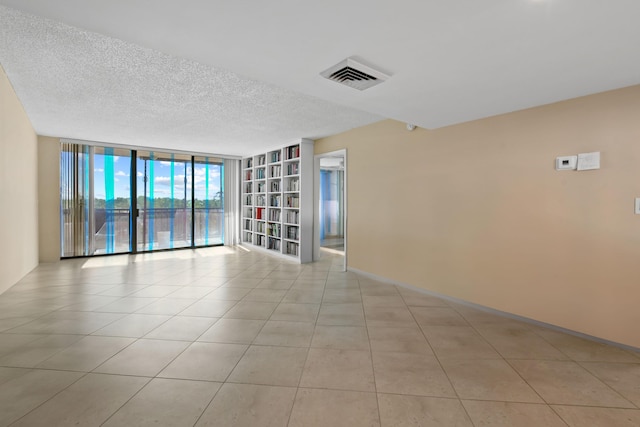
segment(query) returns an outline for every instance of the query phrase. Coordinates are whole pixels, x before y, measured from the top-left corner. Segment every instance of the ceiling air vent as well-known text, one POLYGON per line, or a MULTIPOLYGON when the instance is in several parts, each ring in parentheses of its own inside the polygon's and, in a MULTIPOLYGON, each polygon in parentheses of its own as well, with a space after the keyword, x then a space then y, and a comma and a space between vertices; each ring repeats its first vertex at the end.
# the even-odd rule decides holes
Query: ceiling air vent
POLYGON ((363 64, 351 58, 348 58, 320 73, 320 75, 328 79, 359 90, 364 90, 384 82, 389 76, 381 72, 363 64))

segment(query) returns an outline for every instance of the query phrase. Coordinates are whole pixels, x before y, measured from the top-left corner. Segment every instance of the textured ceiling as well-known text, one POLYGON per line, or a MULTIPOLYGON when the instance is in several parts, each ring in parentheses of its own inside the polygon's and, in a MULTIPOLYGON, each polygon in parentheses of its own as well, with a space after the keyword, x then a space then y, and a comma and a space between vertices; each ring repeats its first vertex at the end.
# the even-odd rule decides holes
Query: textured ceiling
POLYGON ((0 6, 0 60, 38 134, 149 147, 189 150, 199 152, 232 155, 246 155, 304 137, 313 139, 377 121, 380 117, 262 82, 242 77, 234 73, 177 57, 49 20, 35 17, 0 6))
MULTIPOLYGON (((236 110, 246 116, 223 117, 229 111, 221 106, 213 110, 222 115, 216 126, 201 121, 211 114, 185 113, 186 126, 215 127, 205 145, 224 136, 238 146, 257 137, 247 131, 253 122, 275 129, 270 135, 289 132, 297 137, 312 137, 335 132, 386 117, 434 128, 640 83, 639 26, 640 0, 398 0, 385 2, 330 0, 315 2, 295 0, 188 1, 162 0, 95 1, 77 0, 0 0, 0 4, 170 55, 166 57, 124 43, 119 49, 106 49, 108 53, 83 74, 87 86, 99 85, 104 71, 139 59, 137 51, 151 57, 149 74, 180 76, 181 59, 195 61, 183 72, 191 74, 189 67, 242 80, 230 72, 292 91, 276 98, 284 104, 263 116, 260 100, 249 90, 248 103, 258 107, 236 110), (322 79, 319 72, 352 55, 392 76, 384 83, 362 92, 322 79), (174 72, 165 73, 164 66, 178 67, 174 72), (317 120, 330 125, 319 130, 317 120), (348 107, 369 113, 357 113, 348 107)), ((162 108, 162 89, 155 87, 156 98, 145 99, 146 108, 131 107, 124 118, 132 121, 121 126, 123 136, 146 135, 156 108, 162 108)), ((91 56, 93 47, 82 38, 75 44, 69 38, 78 31, 54 25, 62 34, 45 38, 52 44, 67 44, 71 56, 91 56)), ((29 112, 41 101, 25 79, 14 84, 21 98, 34 100, 25 104, 29 112)), ((246 94, 244 85, 235 85, 238 91, 216 93, 230 99, 218 101, 225 107, 238 105, 246 94)), ((14 82, 24 72, 13 68, 16 61, 0 49, 0 60, 14 82)), ((107 87, 99 102, 127 109, 107 87)), ((122 79, 134 79, 125 92, 137 94, 138 81, 145 73, 136 70, 122 79)), ((86 35, 100 45, 117 45, 121 42, 86 35)), ((42 67, 51 57, 22 59, 42 67)), ((16 48, 21 56, 39 56, 40 52, 16 48)), ((188 134, 177 128, 173 134, 193 139, 197 132, 188 134)), ((197 93, 209 86, 194 82, 191 90, 197 93)), ((196 97, 192 110, 207 109, 196 97)), ((105 126, 106 116, 86 128, 105 126)), ((38 20, 24 23, 29 28, 45 25, 38 20)), ((273 96, 266 96, 266 102, 274 102, 273 96)), ((114 132, 113 125, 103 133, 114 132)), ((4 34, 17 31, 0 29, 4 34)), ((281 89, 265 86, 278 93, 281 89)), ((168 82, 155 80, 162 86, 168 82)))

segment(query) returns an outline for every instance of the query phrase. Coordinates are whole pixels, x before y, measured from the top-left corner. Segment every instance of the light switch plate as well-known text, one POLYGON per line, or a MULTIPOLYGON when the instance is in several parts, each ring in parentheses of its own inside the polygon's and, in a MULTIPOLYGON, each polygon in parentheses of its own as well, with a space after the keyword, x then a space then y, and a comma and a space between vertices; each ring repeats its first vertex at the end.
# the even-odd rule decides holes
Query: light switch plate
POLYGON ((582 153, 578 154, 577 159, 577 170, 579 171, 600 169, 600 152, 593 152, 589 153, 582 153))
POLYGON ((639 197, 635 199, 635 214, 640 214, 640 197, 639 197))

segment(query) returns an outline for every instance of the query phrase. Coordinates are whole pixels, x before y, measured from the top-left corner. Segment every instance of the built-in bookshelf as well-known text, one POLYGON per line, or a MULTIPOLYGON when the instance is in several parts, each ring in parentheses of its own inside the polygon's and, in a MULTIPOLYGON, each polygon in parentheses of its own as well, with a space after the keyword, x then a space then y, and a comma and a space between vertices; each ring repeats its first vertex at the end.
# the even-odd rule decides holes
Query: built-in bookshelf
POLYGON ((296 259, 302 262, 312 262, 313 190, 313 141, 303 139, 298 142, 279 149, 272 150, 242 159, 242 234, 242 243, 247 246, 296 259))

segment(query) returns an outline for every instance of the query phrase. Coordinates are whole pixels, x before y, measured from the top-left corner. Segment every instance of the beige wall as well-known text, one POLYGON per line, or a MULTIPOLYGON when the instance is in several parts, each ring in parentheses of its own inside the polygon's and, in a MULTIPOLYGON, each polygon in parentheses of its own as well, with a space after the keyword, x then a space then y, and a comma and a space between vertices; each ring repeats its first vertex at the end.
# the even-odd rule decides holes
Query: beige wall
POLYGON ((55 262, 60 260, 60 204, 59 175, 60 143, 58 138, 38 136, 38 197, 39 203, 38 207, 39 229, 39 262, 55 262))
POLYGON ((640 215, 634 215, 634 197, 640 197, 640 85, 431 131, 420 129, 408 133, 403 123, 387 120, 315 142, 316 154, 347 148, 348 155, 348 261, 350 267, 468 301, 631 346, 640 347, 640 268, 640 215), (554 171, 554 157, 601 150, 602 169, 594 171, 554 171))
POLYGON ((0 202, 2 206, 0 210, 0 294, 14 284, 38 264, 38 216, 37 171, 37 138, 29 120, 4 71, 0 67, 0 202))

